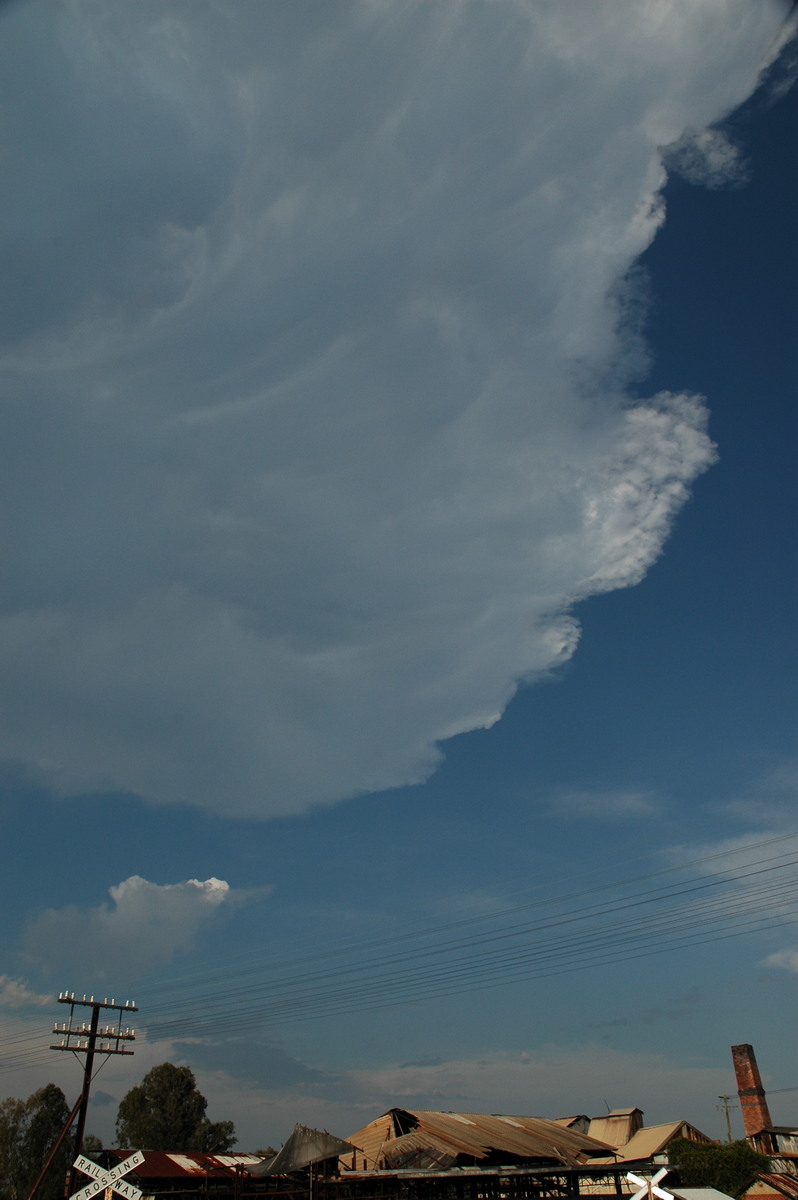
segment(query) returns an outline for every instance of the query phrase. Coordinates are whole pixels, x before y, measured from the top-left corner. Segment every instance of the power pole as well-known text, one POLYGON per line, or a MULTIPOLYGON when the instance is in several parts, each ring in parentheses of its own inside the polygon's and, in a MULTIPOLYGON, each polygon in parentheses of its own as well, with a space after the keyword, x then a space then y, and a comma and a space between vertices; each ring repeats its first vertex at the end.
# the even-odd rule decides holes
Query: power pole
MULTIPOLYGON (((135 1040, 135 1031, 127 1026, 123 1030, 122 1023, 123 1015, 139 1011, 131 1000, 118 1005, 114 999, 95 1000, 94 996, 77 998, 75 993, 61 992, 57 1002, 70 1005, 69 1021, 54 1025, 53 1033, 61 1036, 61 1043, 51 1045, 51 1049, 85 1055, 83 1086, 79 1102, 75 1140, 75 1158, 80 1152, 84 1135, 95 1053, 106 1057, 112 1055, 131 1055, 135 1052, 122 1044, 135 1040), (117 1024, 106 1024, 100 1029, 100 1012, 105 1009, 118 1013, 117 1024), (77 1023, 75 1010, 82 1007, 91 1010, 90 1020, 77 1023)), ((70 1170, 65 1194, 68 1198, 75 1190, 77 1170, 73 1165, 70 1170)))
POLYGON ((738 1107, 730 1103, 732 1097, 728 1095, 722 1095, 718 1097, 720 1103, 717 1107, 719 1111, 723 1111, 725 1115, 726 1126, 727 1130, 727 1142, 731 1143, 733 1139, 732 1135, 730 1117, 730 1109, 738 1107))

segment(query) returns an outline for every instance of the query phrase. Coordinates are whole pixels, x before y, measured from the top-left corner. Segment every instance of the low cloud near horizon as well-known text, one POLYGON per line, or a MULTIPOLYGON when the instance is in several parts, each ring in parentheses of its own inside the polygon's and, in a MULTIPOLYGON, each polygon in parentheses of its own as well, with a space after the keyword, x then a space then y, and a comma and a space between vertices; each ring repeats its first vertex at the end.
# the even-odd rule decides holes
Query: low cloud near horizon
POLYGON ((669 393, 632 404, 628 390, 645 365, 634 263, 662 224, 663 146, 677 145, 682 169, 713 186, 743 178, 732 144, 707 129, 750 94, 785 13, 781 3, 741 0, 497 3, 307 2, 268 5, 176 0, 142 4, 30 1, 0 13, 0 93, 6 173, 15 186, 2 218, 3 511, 8 515, 0 619, 0 756, 58 793, 130 792, 154 802, 190 802, 227 815, 266 817, 427 778, 447 737, 496 722, 517 687, 566 661, 578 642, 572 606, 589 595, 635 584, 658 556, 693 481, 714 459, 701 398, 669 393))
POLYGON ((276 1085, 265 1065, 260 1082, 223 1070, 196 1067, 202 1052, 194 1046, 192 1057, 200 1087, 209 1100, 212 1112, 234 1118, 241 1148, 263 1143, 263 1137, 286 1139, 301 1111, 302 1120, 317 1128, 326 1128, 345 1138, 389 1108, 398 1105, 413 1109, 534 1115, 552 1119, 580 1112, 599 1117, 609 1107, 641 1106, 646 1112, 646 1124, 686 1118, 712 1136, 719 1121, 713 1100, 726 1086, 730 1069, 703 1064, 686 1065, 654 1051, 636 1052, 588 1041, 568 1045, 548 1044, 534 1051, 507 1049, 426 1064, 387 1065, 371 1069, 349 1069, 337 1072, 314 1071, 295 1059, 293 1081, 284 1073, 276 1085))

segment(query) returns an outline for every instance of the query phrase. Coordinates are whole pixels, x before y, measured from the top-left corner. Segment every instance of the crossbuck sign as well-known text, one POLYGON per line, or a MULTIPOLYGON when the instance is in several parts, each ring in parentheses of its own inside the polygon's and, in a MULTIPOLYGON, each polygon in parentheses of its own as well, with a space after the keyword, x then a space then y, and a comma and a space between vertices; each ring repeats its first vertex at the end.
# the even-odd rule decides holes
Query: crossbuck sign
POLYGON ((73 1165, 84 1174, 91 1176, 93 1181, 72 1196, 70 1200, 91 1200, 107 1189, 111 1189, 128 1200, 142 1200, 142 1192, 122 1177, 144 1162, 145 1156, 142 1151, 136 1151, 126 1159, 110 1170, 104 1169, 89 1159, 79 1155, 73 1165))
POLYGON ((668 1173, 667 1168, 661 1168, 653 1177, 647 1179, 630 1172, 626 1175, 627 1180, 638 1186, 639 1190, 629 1200, 652 1200, 654 1196, 659 1200, 674 1200, 673 1195, 665 1190, 657 1186, 665 1177, 668 1173))

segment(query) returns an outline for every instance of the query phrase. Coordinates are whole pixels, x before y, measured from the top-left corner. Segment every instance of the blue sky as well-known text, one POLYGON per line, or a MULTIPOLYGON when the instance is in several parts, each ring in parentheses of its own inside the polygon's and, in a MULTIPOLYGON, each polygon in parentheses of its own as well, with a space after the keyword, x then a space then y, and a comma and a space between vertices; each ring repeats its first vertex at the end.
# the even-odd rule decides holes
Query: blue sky
MULTIPOLYGON (((798 954, 795 926, 795 363, 796 56, 781 3, 513 4, 65 4, 58 14, 35 0, 3 10, 4 152, 12 184, 3 237, 4 584, 0 635, 5 861, 0 975, 2 1095, 25 1095, 50 1079, 76 1094, 79 1067, 46 1049, 60 989, 130 997, 142 1005, 136 1058, 109 1062, 97 1081, 90 1127, 111 1143, 116 1101, 157 1061, 190 1063, 217 1119, 233 1118, 244 1149, 284 1140, 296 1120, 346 1135, 390 1105, 558 1116, 638 1103, 650 1122, 682 1117, 721 1137, 717 1095, 734 1092, 729 1045, 752 1041, 770 1089, 798 1086, 792 1033, 798 954)), ((788 1092, 770 1103, 775 1121, 795 1119, 788 1092)))

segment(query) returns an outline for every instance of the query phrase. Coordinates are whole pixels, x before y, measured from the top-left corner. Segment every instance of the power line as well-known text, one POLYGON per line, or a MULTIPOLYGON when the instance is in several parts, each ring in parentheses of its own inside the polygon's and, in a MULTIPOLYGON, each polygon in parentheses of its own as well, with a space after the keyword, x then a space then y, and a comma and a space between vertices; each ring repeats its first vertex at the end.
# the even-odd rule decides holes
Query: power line
MULTIPOLYGON (((670 950, 792 923, 798 914, 791 902, 798 898, 798 881, 786 886, 781 877, 753 888, 751 879, 783 874, 797 862, 784 853, 733 869, 639 891, 603 904, 582 905, 539 921, 522 923, 375 956, 362 953, 380 942, 376 940, 351 947, 348 954, 337 947, 337 963, 331 967, 281 974, 264 981, 265 964, 249 965, 254 982, 208 989, 199 998, 202 1016, 185 1012, 178 997, 160 1008, 165 1017, 149 1026, 150 1037, 172 1036, 176 1022, 169 1012, 179 1013, 180 1030, 201 1034, 224 1010, 227 1029, 331 1016, 399 1003, 412 1003, 434 996, 504 984, 670 950), (726 889, 716 900, 695 902, 697 893, 712 889, 726 889), (633 910, 642 907, 666 909, 634 917, 633 910), (675 899, 693 896, 677 905, 675 899)), ((500 916, 561 904, 567 897, 506 909, 500 916)), ((484 924, 485 918, 450 923, 441 930, 484 924)), ((434 931, 421 930, 415 940, 427 942, 434 931)), ((673 868, 657 874, 671 874, 683 868, 673 868)), ((586 894, 606 890, 607 884, 586 894)), ((400 934, 394 944, 408 939, 400 934)))
MULTIPOLYGON (((174 973, 164 983, 176 990, 182 985, 193 993, 199 979, 208 986, 215 977, 219 980, 219 986, 228 992, 230 975, 242 980, 249 976, 261 977, 264 969, 272 970, 329 960, 339 961, 341 957, 359 953, 366 955, 375 949, 382 950, 389 946, 430 939, 447 932, 495 923, 515 914, 540 910, 556 904, 565 904, 605 892, 627 889, 636 884, 674 875, 709 863, 727 861, 736 855, 749 853, 787 841, 798 839, 798 830, 704 855, 684 863, 628 877, 622 881, 615 878, 604 883, 550 897, 542 897, 502 909, 461 918, 436 925, 406 930, 354 943, 335 944, 326 939, 324 945, 299 953, 293 952, 280 958, 271 946, 268 960, 258 960, 249 949, 245 954, 230 955, 215 965, 205 965, 201 971, 193 970, 182 975, 174 973)), ((638 857, 636 863, 656 856, 652 852, 638 857)), ((590 874, 598 873, 606 868, 596 867, 590 874)), ((583 879, 586 874, 581 870, 576 878, 583 879)), ((725 875, 730 876, 735 868, 729 867, 725 875)), ((626 860, 613 865, 626 867, 626 860)), ((543 890, 541 886, 532 891, 543 890)))
MULTIPOLYGON (((228 1032, 376 1010, 606 966, 781 928, 798 920, 798 857, 786 850, 767 853, 798 837, 794 832, 714 852, 685 863, 510 905, 500 910, 356 942, 327 942, 317 949, 271 955, 232 955, 144 989, 150 1010, 160 1014, 145 1030, 150 1038, 202 1036, 223 1017, 228 1032)), ((41 1060, 40 1046, 23 1033, 5 1041, 2 1065, 11 1071, 41 1060)))

